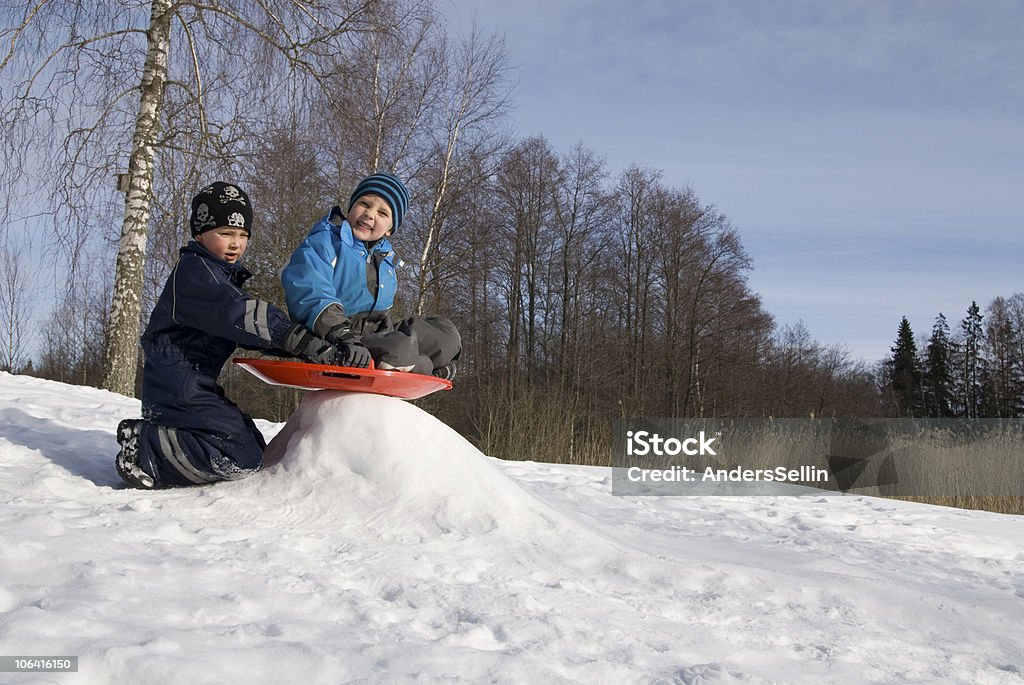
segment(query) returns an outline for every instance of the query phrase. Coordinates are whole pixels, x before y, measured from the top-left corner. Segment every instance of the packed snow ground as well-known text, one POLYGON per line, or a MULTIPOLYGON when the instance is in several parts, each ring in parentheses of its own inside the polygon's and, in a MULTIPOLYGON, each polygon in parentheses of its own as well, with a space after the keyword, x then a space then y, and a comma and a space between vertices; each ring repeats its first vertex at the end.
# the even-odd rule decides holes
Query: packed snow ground
POLYGON ((313 393, 287 425, 261 423, 278 464, 249 480, 197 488, 152 492, 122 489, 113 468, 117 420, 138 414, 139 402, 107 392, 0 373, 0 655, 78 655, 78 674, 0 674, 0 683, 482 683, 1024 683, 1024 518, 860 497, 612 497, 608 469, 492 460, 414 404, 365 394, 313 393))

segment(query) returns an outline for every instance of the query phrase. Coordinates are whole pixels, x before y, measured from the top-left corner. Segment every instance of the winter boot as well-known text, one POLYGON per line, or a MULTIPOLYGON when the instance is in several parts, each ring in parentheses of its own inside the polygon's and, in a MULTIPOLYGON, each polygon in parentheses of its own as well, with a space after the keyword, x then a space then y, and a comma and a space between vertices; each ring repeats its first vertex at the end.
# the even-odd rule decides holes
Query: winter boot
POLYGON ((451 361, 445 366, 433 369, 432 375, 433 375, 449 382, 453 381, 456 375, 456 365, 454 361, 451 361))
POLYGON ((143 470, 139 462, 139 425, 143 421, 139 419, 125 419, 120 422, 117 428, 117 440, 121 448, 115 460, 116 470, 123 481, 132 487, 142 489, 153 489, 155 485, 155 479, 143 470))

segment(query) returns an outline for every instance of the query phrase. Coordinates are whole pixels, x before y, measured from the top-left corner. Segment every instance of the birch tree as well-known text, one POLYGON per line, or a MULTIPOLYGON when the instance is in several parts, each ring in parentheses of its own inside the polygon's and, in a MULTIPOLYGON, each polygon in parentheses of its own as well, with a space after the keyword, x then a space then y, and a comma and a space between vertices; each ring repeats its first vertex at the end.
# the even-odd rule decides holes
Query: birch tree
POLYGON ((436 62, 443 66, 438 83, 441 91, 434 101, 438 107, 438 124, 432 128, 436 132, 430 154, 435 163, 431 191, 431 201, 420 252, 415 314, 423 315, 429 293, 443 279, 437 257, 440 252, 446 205, 463 167, 474 167, 467 161, 494 156, 504 143, 502 137, 493 134, 493 125, 507 110, 509 94, 506 77, 506 58, 503 41, 495 36, 485 40, 475 29, 453 49, 443 39, 435 50, 436 62))
MULTIPOLYGON (((140 300, 154 191, 154 158, 159 150, 174 150, 196 156, 210 168, 230 168, 233 155, 243 154, 248 140, 239 124, 246 112, 234 97, 217 104, 216 85, 228 92, 241 82, 254 91, 268 88, 267 64, 283 67, 285 77, 311 81, 328 90, 349 36, 373 28, 363 20, 382 0, 223 0, 217 2, 142 0, 96 3, 83 0, 26 0, 2 8, 0 72, 13 86, 0 93, 5 152, 3 187, 9 196, 21 187, 31 148, 49 159, 37 165, 49 188, 56 182, 60 208, 50 210, 66 241, 82 241, 81 227, 114 173, 127 171, 106 347, 103 387, 133 395, 137 365, 140 300), (190 122, 186 129, 166 130, 168 91, 179 89, 177 122, 190 122)), ((111 209, 106 205, 99 214, 108 225, 111 209)))
POLYGON ((335 148, 324 147, 324 157, 336 159, 338 195, 343 198, 363 174, 379 171, 393 172, 406 181, 415 197, 402 232, 402 246, 418 250, 418 259, 408 261, 417 270, 411 293, 411 308, 421 314, 445 277, 443 241, 446 231, 465 228, 465 219, 450 227, 445 224, 453 196, 474 181, 464 170, 475 168, 479 160, 493 159, 504 146, 506 137, 494 131, 508 104, 507 66, 503 40, 495 36, 486 38, 475 29, 465 37, 452 40, 429 0, 405 0, 374 10, 371 21, 375 25, 404 26, 403 30, 369 32, 357 36, 350 63, 338 85, 337 94, 326 103, 330 118, 327 138, 335 148))
POLYGON ((152 0, 151 16, 146 36, 146 49, 140 88, 140 101, 133 134, 128 173, 129 179, 115 273, 115 287, 110 310, 109 327, 105 350, 103 388, 128 395, 134 394, 136 371, 138 363, 138 326, 141 310, 140 292, 142 288, 152 192, 154 151, 157 140, 168 73, 168 57, 170 46, 171 0, 152 0))
POLYGON ((361 33, 355 37, 351 54, 340 55, 337 70, 339 77, 326 104, 330 115, 331 140, 338 158, 338 191, 350 189, 366 173, 386 171, 408 177, 415 174, 409 163, 414 151, 417 138, 422 135, 438 87, 439 69, 431 49, 431 44, 441 27, 429 0, 397 0, 391 3, 374 6, 367 19, 374 30, 361 33))

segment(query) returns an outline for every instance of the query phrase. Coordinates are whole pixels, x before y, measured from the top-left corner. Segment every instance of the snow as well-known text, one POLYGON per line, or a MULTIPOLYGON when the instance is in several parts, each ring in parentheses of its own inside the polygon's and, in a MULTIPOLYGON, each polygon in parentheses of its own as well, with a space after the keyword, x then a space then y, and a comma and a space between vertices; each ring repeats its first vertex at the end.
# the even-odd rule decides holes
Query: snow
POLYGON ((1000 683, 1024 683, 1024 518, 855 496, 703 497, 618 497, 611 495, 610 469, 502 461, 485 456, 452 430, 411 403, 380 396, 312 393, 287 424, 257 423, 272 441, 267 457, 276 463, 252 479, 197 488, 150 492, 122 489, 112 466, 117 421, 139 413, 139 402, 109 392, 0 373, 0 655, 79 655, 79 672, 70 674, 0 674, 2 683, 351 683, 1000 683))

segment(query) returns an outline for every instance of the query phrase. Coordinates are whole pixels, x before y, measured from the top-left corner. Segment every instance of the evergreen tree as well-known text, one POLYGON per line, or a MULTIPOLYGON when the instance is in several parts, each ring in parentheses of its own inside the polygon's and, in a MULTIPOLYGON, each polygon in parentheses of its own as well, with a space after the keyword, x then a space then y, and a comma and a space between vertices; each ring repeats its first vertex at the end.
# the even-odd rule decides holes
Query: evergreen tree
POLYGON ((984 360, 982 356, 983 335, 982 318, 979 306, 972 300, 972 305, 967 309, 967 314, 961 323, 961 353, 959 363, 959 390, 962 416, 966 418, 976 418, 982 415, 982 377, 984 369, 984 360))
POLYGON ((892 404, 892 408, 896 416, 905 417, 921 416, 924 412, 923 389, 921 364, 917 351, 917 346, 908 319, 904 316, 900 323, 895 344, 891 349, 893 355, 886 361, 887 395, 892 404))
POLYGON ((949 418, 955 416, 954 401, 954 384, 952 374, 952 358, 955 351, 953 342, 950 337, 950 330, 945 317, 941 312, 936 319, 927 345, 924 362, 923 377, 926 416, 933 418, 949 418))

